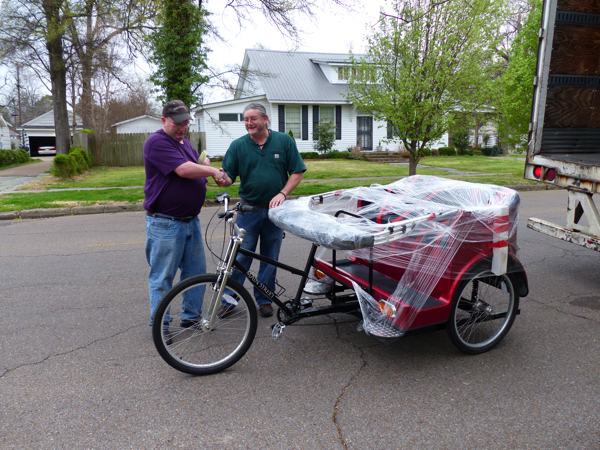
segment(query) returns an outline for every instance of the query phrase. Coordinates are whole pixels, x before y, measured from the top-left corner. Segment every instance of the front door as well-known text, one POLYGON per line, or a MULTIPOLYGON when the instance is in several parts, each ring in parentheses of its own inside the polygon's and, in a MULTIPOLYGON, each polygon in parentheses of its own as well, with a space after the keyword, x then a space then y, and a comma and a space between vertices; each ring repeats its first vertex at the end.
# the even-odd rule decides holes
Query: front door
POLYGON ((357 146, 362 148, 362 150, 373 150, 373 118, 369 116, 358 116, 357 119, 357 146))

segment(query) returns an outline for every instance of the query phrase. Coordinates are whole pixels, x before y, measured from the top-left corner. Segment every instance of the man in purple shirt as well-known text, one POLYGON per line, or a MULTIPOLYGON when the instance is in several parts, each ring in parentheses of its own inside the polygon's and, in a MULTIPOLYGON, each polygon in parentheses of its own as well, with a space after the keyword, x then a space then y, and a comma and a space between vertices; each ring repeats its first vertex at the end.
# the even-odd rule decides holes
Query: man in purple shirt
MULTIPOLYGON (((159 302, 171 288, 176 272, 180 269, 180 280, 206 272, 206 265, 198 215, 204 202, 206 193, 206 177, 213 176, 219 182, 223 174, 218 169, 211 167, 207 157, 202 162, 186 137, 188 130, 190 115, 187 107, 181 100, 174 100, 165 104, 162 113, 162 128, 149 136, 144 145, 144 162, 146 177, 144 189, 145 196, 144 207, 147 212, 146 221, 146 256, 150 269, 148 280, 151 324, 159 302)), ((203 293, 191 290, 184 299, 183 311, 180 318, 182 327, 190 327, 200 319, 203 293)), ((167 328, 172 318, 167 316, 163 325, 167 328)))

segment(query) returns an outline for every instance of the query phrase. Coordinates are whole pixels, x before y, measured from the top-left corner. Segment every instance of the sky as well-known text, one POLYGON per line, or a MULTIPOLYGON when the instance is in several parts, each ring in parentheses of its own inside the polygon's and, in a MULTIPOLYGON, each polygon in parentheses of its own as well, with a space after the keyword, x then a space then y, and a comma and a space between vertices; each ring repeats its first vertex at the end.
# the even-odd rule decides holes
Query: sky
MULTIPOLYGON (((384 0, 346 0, 347 3, 353 3, 351 9, 335 5, 333 1, 319 0, 313 16, 297 15, 293 18, 299 30, 299 44, 285 37, 258 12, 254 12, 247 20, 240 24, 234 11, 225 7, 227 0, 208 0, 205 4, 210 13, 213 25, 223 37, 223 41, 211 40, 206 43, 211 50, 208 57, 209 66, 213 69, 221 71, 242 63, 245 48, 262 48, 272 50, 344 53, 348 52, 359 53, 366 51, 365 37, 378 21, 380 8, 385 4, 384 0)), ((231 94, 223 90, 213 89, 205 94, 205 103, 232 98, 231 94)))
MULTIPOLYGON (((216 72, 222 72, 242 63, 245 49, 254 48, 262 48, 272 50, 344 53, 348 52, 359 53, 366 51, 365 37, 378 21, 380 9, 384 6, 386 0, 342 0, 351 7, 340 6, 329 0, 315 0, 316 6, 313 10, 314 15, 309 17, 303 14, 297 14, 293 17, 299 31, 299 43, 287 38, 258 11, 254 11, 240 24, 234 11, 227 7, 228 0, 204 0, 204 5, 211 14, 210 19, 213 25, 221 36, 223 40, 209 39, 206 44, 211 50, 208 56, 209 67, 216 72)), ((222 89, 211 88, 205 91, 204 103, 230 99, 232 94, 222 89)), ((145 78, 150 77, 150 67, 140 58, 132 63, 133 71, 145 78)), ((2 80, 7 70, 0 67, 0 73, 2 80)), ((230 81, 235 85, 237 77, 231 76, 230 81)))

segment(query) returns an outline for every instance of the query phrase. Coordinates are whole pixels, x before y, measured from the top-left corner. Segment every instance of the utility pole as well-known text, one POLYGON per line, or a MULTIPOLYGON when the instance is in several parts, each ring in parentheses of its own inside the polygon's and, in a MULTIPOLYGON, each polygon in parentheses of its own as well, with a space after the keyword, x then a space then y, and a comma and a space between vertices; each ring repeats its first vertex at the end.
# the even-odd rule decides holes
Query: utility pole
POLYGON ((21 95, 20 70, 20 65, 16 63, 16 72, 17 86, 16 84, 17 90, 17 104, 18 120, 16 125, 20 127, 22 124, 22 116, 21 95))

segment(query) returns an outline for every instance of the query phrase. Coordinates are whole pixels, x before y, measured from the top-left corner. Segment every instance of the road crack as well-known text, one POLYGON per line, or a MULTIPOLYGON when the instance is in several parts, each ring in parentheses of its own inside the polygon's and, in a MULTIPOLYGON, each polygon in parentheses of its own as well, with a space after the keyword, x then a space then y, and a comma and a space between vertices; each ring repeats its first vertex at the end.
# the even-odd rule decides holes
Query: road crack
POLYGON ((0 379, 15 371, 25 367, 29 367, 39 365, 44 363, 52 358, 64 356, 73 353, 77 351, 86 349, 97 343, 112 339, 120 335, 129 332, 133 328, 138 326, 134 326, 117 332, 109 336, 102 337, 94 340, 84 345, 62 352, 51 354, 37 361, 25 363, 11 368, 6 369, 1 375, 0 373, 0 379))
POLYGON ((358 351, 361 363, 357 369, 350 377, 347 383, 342 388, 335 401, 332 416, 332 420, 336 429, 338 440, 343 448, 344 450, 348 450, 348 443, 347 439, 344 435, 341 425, 338 418, 342 406, 341 405, 345 395, 351 388, 360 375, 363 370, 368 364, 365 355, 364 349, 346 339, 343 338, 340 332, 338 322, 335 318, 333 319, 335 326, 337 338, 348 343, 353 348, 358 351))

